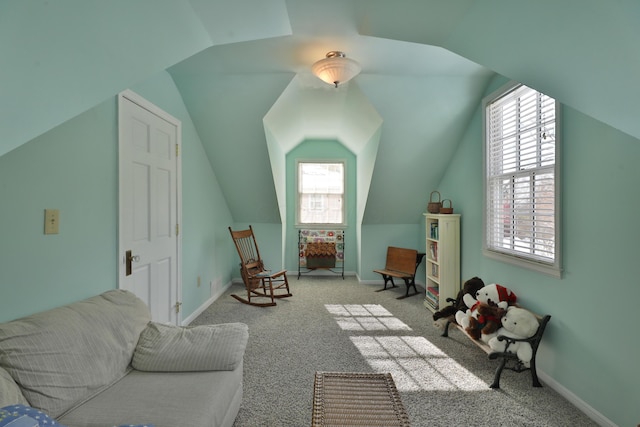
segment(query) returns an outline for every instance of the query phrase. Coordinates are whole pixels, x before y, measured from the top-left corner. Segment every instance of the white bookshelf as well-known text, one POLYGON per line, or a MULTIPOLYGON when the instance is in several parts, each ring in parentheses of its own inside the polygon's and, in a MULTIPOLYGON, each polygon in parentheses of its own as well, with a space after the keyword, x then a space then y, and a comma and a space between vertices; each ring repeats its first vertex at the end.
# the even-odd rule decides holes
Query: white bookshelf
POLYGON ((426 219, 426 285, 425 306, 430 310, 435 312, 448 304, 446 298, 455 298, 460 288, 460 214, 424 214, 426 219))

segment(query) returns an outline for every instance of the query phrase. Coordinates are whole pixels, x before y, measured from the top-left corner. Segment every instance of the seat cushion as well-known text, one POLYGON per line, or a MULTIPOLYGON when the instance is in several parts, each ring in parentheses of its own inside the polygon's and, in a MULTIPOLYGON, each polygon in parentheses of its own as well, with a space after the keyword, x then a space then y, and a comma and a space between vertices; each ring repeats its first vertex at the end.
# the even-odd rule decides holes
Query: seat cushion
POLYGON ((126 374, 141 331, 145 328, 150 319, 149 312, 145 304, 132 293, 122 290, 112 290, 98 296, 0 325, 0 366, 6 370, 21 388, 23 394, 32 406, 42 410, 55 418, 79 401, 101 390, 126 374))
POLYGON ((143 372, 134 370, 111 387, 58 418, 59 422, 69 427, 107 427, 128 424, 152 424, 156 427, 228 427, 232 426, 242 401, 242 383, 243 367, 241 363, 234 371, 217 371, 165 373, 143 372))
POLYGON ((162 372, 178 372, 220 370, 234 370, 242 361, 248 339, 248 326, 241 323, 235 323, 181 327, 151 322, 142 332, 133 356, 132 365, 136 370, 162 372))

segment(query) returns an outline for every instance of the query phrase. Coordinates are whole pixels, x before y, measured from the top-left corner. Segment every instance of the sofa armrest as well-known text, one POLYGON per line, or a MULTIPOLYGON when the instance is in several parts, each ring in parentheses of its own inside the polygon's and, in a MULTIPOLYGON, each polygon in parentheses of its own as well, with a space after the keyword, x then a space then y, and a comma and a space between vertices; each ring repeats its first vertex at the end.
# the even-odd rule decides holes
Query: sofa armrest
POLYGON ((246 324, 240 323, 234 323, 181 327, 150 322, 142 332, 132 358, 132 366, 135 370, 157 372, 174 372, 226 370, 230 371, 236 369, 242 362, 248 339, 248 328, 246 324))

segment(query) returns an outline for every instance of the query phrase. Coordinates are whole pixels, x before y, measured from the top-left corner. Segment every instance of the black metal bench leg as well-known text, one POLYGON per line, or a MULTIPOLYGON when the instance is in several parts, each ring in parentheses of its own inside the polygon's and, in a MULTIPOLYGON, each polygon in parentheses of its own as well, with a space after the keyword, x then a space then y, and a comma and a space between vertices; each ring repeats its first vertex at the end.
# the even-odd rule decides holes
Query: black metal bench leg
POLYGON ((530 362, 530 368, 532 380, 532 386, 535 387, 542 387, 542 385, 539 380, 537 374, 535 360, 535 354, 534 356, 530 362))
POLYGON ((384 283, 384 287, 385 288, 376 290, 375 292, 379 292, 387 290, 387 285, 390 281, 392 287, 388 288, 391 289, 397 287, 394 282, 392 276, 386 275, 383 274, 384 283))
POLYGON ((449 326, 452 322, 451 321, 447 321, 445 325, 444 329, 441 335, 442 337, 446 337, 450 336, 448 334, 449 326))
POLYGON ((415 284, 415 280, 412 278, 403 278, 404 281, 406 286, 406 291, 405 295, 397 298, 398 299, 402 299, 418 294, 418 292, 415 284), (410 288, 413 287, 414 292, 410 294, 410 288))
POLYGON ((497 369, 496 370, 493 382, 490 386, 490 388, 498 389, 500 387, 499 383, 502 372, 505 366, 507 361, 506 358, 502 358, 501 362, 497 369))

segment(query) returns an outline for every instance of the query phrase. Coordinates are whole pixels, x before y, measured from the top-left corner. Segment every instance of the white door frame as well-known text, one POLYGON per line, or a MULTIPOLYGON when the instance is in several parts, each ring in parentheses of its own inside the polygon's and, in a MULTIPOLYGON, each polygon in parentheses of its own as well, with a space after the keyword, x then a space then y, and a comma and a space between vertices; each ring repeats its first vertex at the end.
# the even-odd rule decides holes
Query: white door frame
MULTIPOLYGON (((177 131, 176 140, 176 148, 178 155, 176 155, 176 225, 177 229, 176 242, 176 300, 179 305, 177 307, 176 324, 181 324, 182 320, 182 311, 181 307, 182 301, 182 230, 182 177, 181 168, 182 126, 181 121, 172 116, 133 91, 127 89, 118 94, 118 106, 125 99, 156 115, 166 121, 175 126, 177 131)), ((122 163, 119 155, 119 175, 118 199, 119 203, 118 216, 118 288, 122 288, 122 280, 126 266, 125 255, 124 239, 122 235, 122 228, 121 224, 122 218, 123 194, 123 187, 124 183, 121 177, 122 163)), ((120 125, 118 132, 119 142, 119 147, 123 137, 123 129, 120 125)), ((118 120, 120 124, 123 119, 120 107, 118 110, 118 120)))

